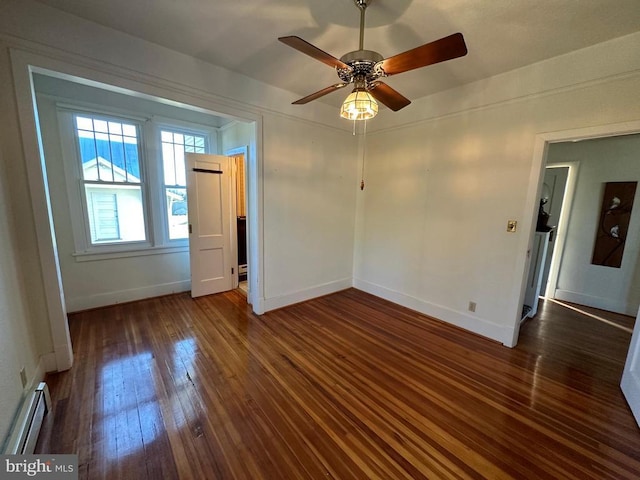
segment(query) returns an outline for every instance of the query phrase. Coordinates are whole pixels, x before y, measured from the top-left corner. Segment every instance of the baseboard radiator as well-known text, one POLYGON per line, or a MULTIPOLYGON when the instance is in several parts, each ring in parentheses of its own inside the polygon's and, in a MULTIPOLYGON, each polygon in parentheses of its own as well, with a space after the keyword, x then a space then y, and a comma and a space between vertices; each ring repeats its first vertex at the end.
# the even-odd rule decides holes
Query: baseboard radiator
POLYGON ((51 407, 51 400, 48 387, 45 382, 41 382, 25 400, 23 407, 20 412, 18 420, 10 439, 5 453, 10 454, 33 454, 40 431, 45 417, 51 407))

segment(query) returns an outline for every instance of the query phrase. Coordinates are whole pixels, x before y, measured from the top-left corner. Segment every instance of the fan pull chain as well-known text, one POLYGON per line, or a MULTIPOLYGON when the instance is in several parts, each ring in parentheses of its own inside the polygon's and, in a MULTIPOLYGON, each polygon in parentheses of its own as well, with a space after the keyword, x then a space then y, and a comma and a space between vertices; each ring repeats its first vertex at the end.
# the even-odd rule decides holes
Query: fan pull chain
POLYGON ((365 169, 366 147, 366 133, 367 121, 365 118, 364 122, 363 141, 363 150, 362 163, 361 180, 360 187, 361 191, 364 190, 365 186, 364 177, 365 169))

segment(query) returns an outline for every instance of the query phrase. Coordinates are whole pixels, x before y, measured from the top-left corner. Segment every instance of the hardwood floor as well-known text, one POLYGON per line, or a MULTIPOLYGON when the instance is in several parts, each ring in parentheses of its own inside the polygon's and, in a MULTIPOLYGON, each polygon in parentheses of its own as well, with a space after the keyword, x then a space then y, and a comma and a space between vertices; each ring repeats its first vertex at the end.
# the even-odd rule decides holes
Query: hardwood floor
POLYGON ((450 478, 527 479, 640 479, 640 434, 618 386, 631 334, 549 302, 541 306, 537 317, 523 324, 520 345, 514 350, 355 290, 349 290, 259 316, 253 315, 240 292, 232 292, 193 300, 185 293, 71 315, 70 324, 76 363, 70 371, 48 377, 54 405, 53 414, 48 416, 37 449, 41 452, 79 454, 80 478, 182 479, 446 479, 450 478))

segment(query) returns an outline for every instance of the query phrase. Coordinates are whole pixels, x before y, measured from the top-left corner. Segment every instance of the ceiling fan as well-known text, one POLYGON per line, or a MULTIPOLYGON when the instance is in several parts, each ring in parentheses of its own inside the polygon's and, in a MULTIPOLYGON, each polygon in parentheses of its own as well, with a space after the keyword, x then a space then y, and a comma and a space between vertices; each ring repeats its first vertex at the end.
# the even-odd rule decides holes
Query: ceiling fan
MULTIPOLYGON (((364 30, 366 9, 373 0, 354 0, 355 5, 360 9, 360 26, 359 49, 345 54, 339 59, 325 52, 297 36, 287 36, 278 38, 279 41, 336 69, 340 82, 297 100, 293 104, 305 104, 354 83, 353 94, 365 92, 392 110, 397 111, 410 104, 410 100, 379 79, 467 55, 467 50, 462 33, 456 33, 385 59, 379 52, 364 49, 364 30)), ((351 116, 340 113, 345 118, 357 119, 370 118, 377 113, 377 103, 375 113, 363 116, 359 113, 351 112, 351 116)))

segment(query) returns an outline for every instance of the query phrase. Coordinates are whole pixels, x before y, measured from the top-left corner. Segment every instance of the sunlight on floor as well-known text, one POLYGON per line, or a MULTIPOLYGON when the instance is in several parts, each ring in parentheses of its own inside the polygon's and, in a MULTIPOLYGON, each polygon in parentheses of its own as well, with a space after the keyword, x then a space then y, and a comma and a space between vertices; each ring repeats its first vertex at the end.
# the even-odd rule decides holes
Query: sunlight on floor
POLYGON ((620 325, 616 323, 601 317, 585 311, 563 302, 550 298, 545 298, 545 300, 555 303, 564 307, 580 313, 584 315, 594 319, 610 325, 627 332, 632 333, 632 329, 620 325))

